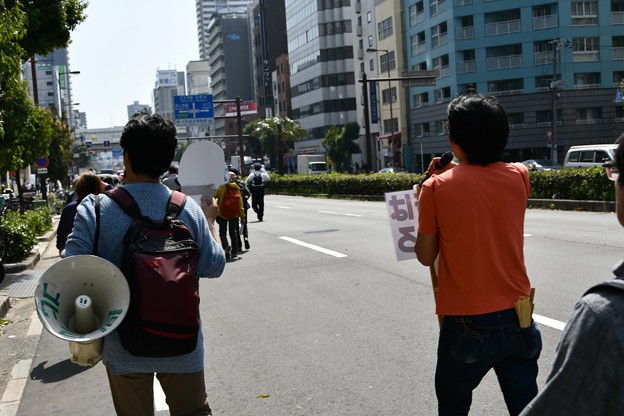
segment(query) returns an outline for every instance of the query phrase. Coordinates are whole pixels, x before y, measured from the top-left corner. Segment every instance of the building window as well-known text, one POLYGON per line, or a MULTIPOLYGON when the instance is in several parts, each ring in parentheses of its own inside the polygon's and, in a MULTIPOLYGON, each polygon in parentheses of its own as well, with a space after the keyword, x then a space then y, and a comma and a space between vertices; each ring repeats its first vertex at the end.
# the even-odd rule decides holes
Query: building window
POLYGON ((390 104, 390 98, 392 99, 392 103, 396 103, 397 101, 397 92, 396 87, 392 87, 387 89, 383 89, 382 92, 382 101, 383 105, 390 104))
POLYGON ((369 24, 372 20, 372 14, 369 10, 369 12, 367 12, 367 21, 369 24))
POLYGON ((373 46, 373 37, 374 36, 370 35, 368 37, 368 46, 371 47, 373 46))
POLYGON ((378 26, 378 40, 382 40, 392 35, 393 33, 393 28, 392 17, 390 17, 377 24, 379 25, 378 26))
POLYGON ((574 88, 576 89, 597 88, 601 87, 600 72, 596 72, 594 73, 574 73, 574 88))
POLYGON ((524 82, 522 78, 517 79, 511 79, 507 80, 493 81, 488 83, 488 92, 493 95, 499 95, 522 94, 524 91, 524 82))
POLYGON ((599 37, 580 37, 576 38, 573 38, 573 62, 578 62, 599 61, 600 55, 600 48, 599 37))
POLYGON ((416 124, 415 127, 417 137, 426 137, 431 135, 430 124, 428 123, 419 123, 421 124, 416 124))
POLYGON ((571 5, 572 26, 594 25, 598 25, 598 1, 573 1, 571 5))
POLYGON ((424 9, 423 0, 417 2, 409 7, 409 21, 410 27, 412 27, 419 23, 424 22, 424 9))
POLYGON ((602 122, 602 109, 599 107, 592 107, 588 108, 580 108, 576 110, 576 124, 594 124, 602 122))
POLYGON ((411 45, 411 56, 415 56, 421 53, 425 52, 426 48, 425 47, 425 34, 424 32, 420 32, 416 34, 411 36, 410 41, 411 45))
POLYGON ((524 117, 524 113, 508 113, 508 118, 510 129, 514 129, 523 128, 525 125, 524 117))
POLYGON ((435 99, 435 103, 437 104, 445 102, 449 102, 451 98, 451 94, 450 87, 446 87, 434 90, 435 99))
POLYGON ((430 16, 432 17, 436 15, 445 11, 446 9, 446 0, 430 0, 430 16))
POLYGON ((432 47, 437 47, 448 43, 447 22, 443 22, 431 28, 431 39, 432 47))
POLYGON ((374 71, 374 60, 372 59, 370 59, 369 63, 370 71, 374 71))
POLYGON ((413 98, 414 98, 414 105, 416 108, 428 105, 428 94, 429 93, 425 92, 420 94, 415 94, 413 98))
POLYGON ((439 57, 433 58, 432 63, 433 70, 438 71, 437 79, 442 78, 450 76, 449 65, 449 55, 443 55, 439 57))
POLYGON ((395 52, 394 51, 390 51, 387 53, 385 53, 380 56, 380 69, 381 73, 389 72, 391 70, 396 68, 395 52))

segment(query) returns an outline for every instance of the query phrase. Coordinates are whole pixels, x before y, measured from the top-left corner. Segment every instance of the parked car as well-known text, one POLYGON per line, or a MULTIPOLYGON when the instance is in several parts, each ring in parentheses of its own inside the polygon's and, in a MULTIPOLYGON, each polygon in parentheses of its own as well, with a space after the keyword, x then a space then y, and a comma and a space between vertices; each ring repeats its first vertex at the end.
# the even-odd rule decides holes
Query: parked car
POLYGON ((407 171, 403 168, 401 167, 391 166, 389 167, 384 168, 380 170, 379 169, 379 173, 403 173, 407 171))
POLYGON ((572 146, 567 153, 564 160, 564 167, 593 167, 595 166, 602 167, 604 163, 614 161, 615 159, 615 152, 617 148, 618 144, 598 144, 594 145, 572 146))
POLYGON ((531 160, 526 160, 522 162, 529 170, 543 171, 556 170, 561 169, 561 166, 555 164, 552 160, 544 159, 529 159, 531 160))

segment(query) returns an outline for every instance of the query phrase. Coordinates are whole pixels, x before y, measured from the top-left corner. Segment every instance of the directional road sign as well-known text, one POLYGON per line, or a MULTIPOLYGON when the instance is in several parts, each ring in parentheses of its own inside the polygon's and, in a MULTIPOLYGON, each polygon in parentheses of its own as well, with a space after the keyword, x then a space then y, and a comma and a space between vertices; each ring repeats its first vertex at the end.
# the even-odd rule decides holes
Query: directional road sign
POLYGON ((214 118, 213 96, 208 94, 198 94, 200 95, 174 96, 174 116, 176 124, 181 125, 186 125, 205 124, 211 122, 214 118))

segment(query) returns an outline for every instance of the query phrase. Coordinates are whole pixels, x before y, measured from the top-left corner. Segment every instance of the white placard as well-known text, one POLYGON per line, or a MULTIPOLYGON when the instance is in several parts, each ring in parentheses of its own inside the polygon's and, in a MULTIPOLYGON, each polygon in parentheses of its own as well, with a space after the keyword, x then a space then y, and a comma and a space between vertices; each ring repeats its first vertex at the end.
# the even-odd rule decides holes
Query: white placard
POLYGON ((414 248, 416 240, 418 224, 418 201, 415 189, 397 192, 385 193, 385 200, 388 211, 393 240, 397 261, 412 260, 416 259, 414 248))

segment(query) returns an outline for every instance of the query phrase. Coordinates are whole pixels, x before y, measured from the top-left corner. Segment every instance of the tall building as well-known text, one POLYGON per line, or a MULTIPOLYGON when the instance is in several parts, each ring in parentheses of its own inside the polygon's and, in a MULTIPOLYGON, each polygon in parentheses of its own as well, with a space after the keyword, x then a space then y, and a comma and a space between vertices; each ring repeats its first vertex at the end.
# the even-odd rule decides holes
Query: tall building
POLYGON ((179 72, 175 70, 157 70, 156 75, 155 87, 153 91, 154 107, 154 111, 162 114, 169 120, 174 121, 174 96, 182 95, 186 95, 185 82, 185 76, 184 72, 179 72))
POLYGON ((341 126, 349 122, 357 120, 356 87, 352 23, 354 16, 354 11, 349 2, 325 2, 314 0, 286 0, 287 31, 293 118, 298 121, 309 133, 309 139, 295 143, 295 152, 300 153, 311 153, 326 152, 321 144, 331 126, 341 126))
MULTIPOLYGON (((253 76, 249 27, 249 23, 246 13, 230 13, 226 11, 220 11, 215 14, 209 29, 209 49, 207 59, 210 65, 210 74, 212 93, 214 101, 225 100, 232 100, 239 96, 242 101, 254 100, 253 76)), ((222 136, 230 133, 231 119, 215 118, 214 134, 222 136)), ((225 116, 227 107, 222 103, 214 105, 215 116, 225 116)))
POLYGON ((224 9, 230 12, 245 13, 246 8, 250 4, 252 0, 196 0, 196 10, 199 52, 200 60, 204 60, 208 58, 209 44, 209 38, 208 33, 213 16, 216 12, 224 9))
POLYGON ((74 107, 78 105, 77 103, 72 103, 71 82, 72 75, 77 75, 80 71, 71 71, 67 49, 61 48, 56 50, 45 56, 35 55, 35 75, 37 96, 35 97, 33 86, 33 73, 30 60, 23 64, 23 76, 28 85, 29 93, 34 102, 43 107, 48 107, 52 108, 56 115, 67 123, 69 127, 73 129, 75 127, 73 121, 74 107))
POLYGON ((616 98, 616 92, 624 76, 624 0, 589 1, 501 0, 497 1, 457 0, 452 2, 441 0, 405 0, 406 56, 408 68, 412 70, 437 70, 438 74, 435 87, 409 89, 410 115, 409 142, 412 146, 414 159, 427 166, 431 157, 449 149, 445 126, 445 111, 449 101, 471 85, 482 93, 498 96, 508 113, 511 130, 505 160, 548 159, 561 163, 568 148, 574 144, 611 143, 624 131, 624 107, 616 98))
POLYGON ((284 0, 253 0, 252 9, 253 63, 254 67, 255 93, 259 117, 266 118, 272 117, 275 113, 272 80, 272 75, 277 67, 276 59, 287 53, 286 22, 284 0))
POLYGON ((127 105, 127 109, 128 119, 130 119, 135 113, 143 111, 150 113, 152 112, 152 110, 150 106, 146 104, 141 104, 137 101, 134 101, 133 104, 127 105))

